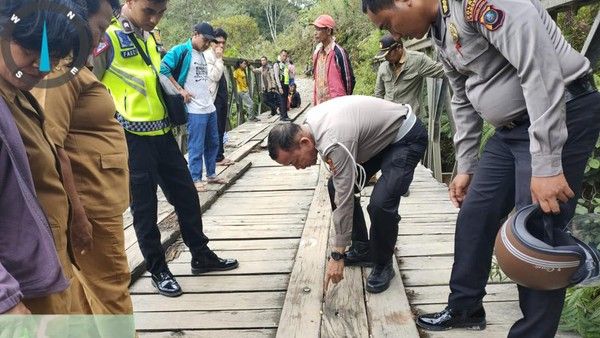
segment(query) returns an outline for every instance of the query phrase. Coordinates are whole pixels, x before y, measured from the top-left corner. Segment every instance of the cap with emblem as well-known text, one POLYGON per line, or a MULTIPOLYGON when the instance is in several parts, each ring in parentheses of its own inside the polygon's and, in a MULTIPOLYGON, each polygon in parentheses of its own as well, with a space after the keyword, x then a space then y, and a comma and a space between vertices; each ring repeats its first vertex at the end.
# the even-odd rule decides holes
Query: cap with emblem
POLYGON ((199 34, 203 35, 206 39, 213 41, 217 41, 214 35, 214 30, 212 26, 209 23, 205 22, 201 22, 194 27, 194 31, 199 34))
POLYGON ((318 17, 311 25, 312 25, 318 28, 327 28, 334 29, 336 25, 335 21, 334 20, 330 15, 324 14, 318 17))
POLYGON ((375 57, 375 59, 382 60, 383 60, 388 53, 395 48, 399 46, 402 46, 402 42, 400 41, 395 40, 391 35, 386 35, 380 39, 380 48, 378 53, 375 57))

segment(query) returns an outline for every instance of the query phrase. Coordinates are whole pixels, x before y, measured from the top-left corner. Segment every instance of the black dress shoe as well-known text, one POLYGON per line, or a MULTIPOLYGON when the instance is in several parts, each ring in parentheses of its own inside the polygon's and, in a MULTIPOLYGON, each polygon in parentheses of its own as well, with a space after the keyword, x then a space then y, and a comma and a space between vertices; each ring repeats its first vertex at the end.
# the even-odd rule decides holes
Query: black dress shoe
POLYGON ((464 328, 472 330, 482 330, 486 328, 485 309, 481 306, 473 310, 455 310, 448 307, 441 312, 429 314, 420 315, 417 320, 417 325, 424 329, 434 331, 440 331, 449 330, 455 328, 464 328))
POLYGON ((288 117, 282 117, 281 116, 280 121, 287 122, 291 121, 292 120, 288 117))
POLYGON ((369 249, 369 242, 357 241, 353 241, 348 251, 346 252, 345 263, 346 266, 358 266, 371 267, 374 265, 372 261, 369 249))
POLYGON ((231 270, 237 268, 239 265, 238 261, 234 259, 224 259, 220 258, 211 250, 207 250, 195 256, 192 260, 191 267, 192 274, 195 275, 212 271, 222 271, 231 270))
POLYGON ((388 289, 391 281, 395 275, 393 268, 393 266, 391 259, 390 262, 385 264, 376 264, 368 277, 367 281, 366 290, 371 293, 379 293, 384 291, 388 289))
POLYGON ((152 285, 158 290, 159 294, 169 297, 178 297, 183 293, 181 288, 173 275, 169 271, 165 271, 156 275, 152 273, 152 285))

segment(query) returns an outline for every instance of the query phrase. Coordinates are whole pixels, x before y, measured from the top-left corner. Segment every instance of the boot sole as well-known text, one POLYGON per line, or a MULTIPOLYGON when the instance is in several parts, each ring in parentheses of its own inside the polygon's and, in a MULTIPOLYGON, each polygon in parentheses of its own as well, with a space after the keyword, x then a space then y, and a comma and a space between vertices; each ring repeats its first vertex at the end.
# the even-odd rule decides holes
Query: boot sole
POLYGON ((209 272, 216 271, 226 271, 233 270, 239 267, 239 262, 236 262, 236 264, 234 266, 222 268, 192 268, 191 271, 193 275, 197 275, 209 272))
POLYGON ((154 281, 153 279, 151 282, 151 283, 157 290, 159 294, 164 296, 173 298, 181 296, 183 293, 183 291, 181 289, 179 292, 175 293, 171 293, 160 290, 154 281))
POLYGON ((463 329, 475 331, 480 331, 485 329, 486 327, 486 322, 484 318, 483 322, 475 323, 462 324, 449 327, 430 326, 430 325, 422 323, 417 320, 416 323, 419 327, 429 331, 446 331, 454 329, 463 329))

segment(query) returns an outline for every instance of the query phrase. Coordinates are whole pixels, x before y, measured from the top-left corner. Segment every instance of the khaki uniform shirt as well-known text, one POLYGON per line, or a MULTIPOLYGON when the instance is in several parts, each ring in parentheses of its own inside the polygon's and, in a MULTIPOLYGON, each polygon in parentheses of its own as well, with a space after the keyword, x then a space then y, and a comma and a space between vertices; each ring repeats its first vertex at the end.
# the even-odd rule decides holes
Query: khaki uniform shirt
POLYGON ((53 234, 54 243, 66 277, 70 278, 72 274, 71 265, 68 260, 74 261, 68 254, 68 230, 70 222, 70 205, 67 194, 63 186, 59 163, 54 146, 46 136, 44 117, 40 106, 32 95, 17 89, 0 77, 0 92, 13 115, 16 124, 26 149, 36 194, 42 208, 47 218, 53 234))
POLYGON ((409 104, 417 116, 420 112, 420 98, 424 82, 422 78, 429 77, 441 78, 444 74, 443 65, 433 60, 423 53, 415 51, 405 50, 402 59, 395 70, 388 61, 382 62, 378 70, 375 89, 374 96, 379 98, 398 103, 409 104))
POLYGON ((129 203, 127 148, 123 129, 114 117, 115 107, 112 99, 106 88, 88 68, 83 68, 73 80, 61 86, 47 89, 35 89, 31 92, 43 103, 47 121, 48 136, 56 146, 65 149, 71 161, 76 187, 87 214, 91 217, 110 217, 122 214, 126 209, 129 203))
POLYGON ((441 0, 440 12, 431 30, 432 39, 439 52, 453 91, 452 110, 457 130, 454 138, 459 173, 473 173, 476 167, 483 119, 497 127, 501 127, 520 117, 527 111, 531 124, 529 132, 533 176, 553 176, 562 172, 561 154, 567 135, 564 93, 566 85, 590 72, 590 63, 565 40, 557 26, 538 0, 441 0))

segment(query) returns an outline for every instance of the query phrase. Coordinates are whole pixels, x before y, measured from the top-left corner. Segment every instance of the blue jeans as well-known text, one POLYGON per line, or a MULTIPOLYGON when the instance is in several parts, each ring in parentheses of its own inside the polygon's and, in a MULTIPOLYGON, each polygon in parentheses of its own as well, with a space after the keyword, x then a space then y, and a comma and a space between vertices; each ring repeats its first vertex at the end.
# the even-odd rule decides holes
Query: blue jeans
POLYGON ((219 138, 216 111, 209 114, 189 114, 187 127, 188 133, 188 155, 189 169, 194 182, 201 181, 203 166, 202 160, 204 157, 204 162, 206 166, 207 177, 214 177, 216 168, 216 159, 219 147, 219 138))

